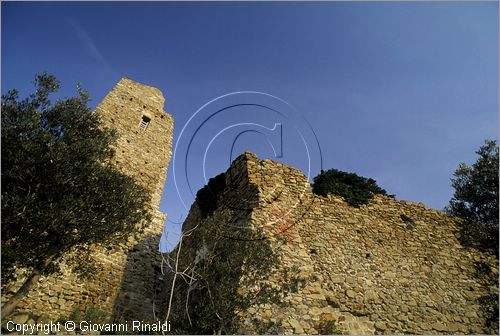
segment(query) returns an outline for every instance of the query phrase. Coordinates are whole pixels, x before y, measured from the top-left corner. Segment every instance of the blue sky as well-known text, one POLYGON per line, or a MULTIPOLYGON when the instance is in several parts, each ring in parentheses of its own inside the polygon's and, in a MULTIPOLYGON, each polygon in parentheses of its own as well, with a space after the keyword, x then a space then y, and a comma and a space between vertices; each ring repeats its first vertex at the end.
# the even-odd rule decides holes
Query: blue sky
MULTIPOLYGON (((283 157, 276 159, 306 171, 309 163, 296 131, 299 127, 310 145, 312 129, 320 143, 324 169, 335 168, 374 178, 378 184, 399 199, 421 202, 432 208, 443 209, 453 193, 449 180, 460 162, 473 163, 476 151, 486 138, 498 139, 498 2, 375 2, 267 3, 79 2, 2 2, 2 92, 17 87, 23 95, 31 91, 34 74, 44 71, 53 72, 63 83, 61 95, 72 96, 79 81, 88 90, 94 107, 122 76, 162 89, 166 98, 166 109, 175 119, 174 145, 189 118, 204 104, 226 93, 245 90, 261 92, 281 98, 294 108, 272 97, 262 95, 230 96, 210 104, 201 112, 209 114, 229 104, 244 102, 269 106, 287 116, 294 115, 291 120, 256 105, 236 107, 211 119, 193 143, 192 163, 187 169, 194 194, 204 183, 200 161, 207 144, 219 130, 237 123, 244 123, 240 131, 252 123, 271 128, 277 123, 282 125, 283 157)), ((227 169, 231 144, 238 132, 233 129, 215 140, 207 152, 206 175, 210 177, 227 169)), ((179 223, 187 212, 176 193, 171 163, 161 209, 169 214, 170 245, 174 243, 179 223)), ((234 144, 236 155, 247 148, 261 157, 275 158, 268 141, 279 141, 276 132, 244 132, 234 144)), ((319 173, 318 155, 313 153, 310 177, 319 173)), ((185 135, 193 134, 197 124, 187 125, 185 135)), ((180 185, 181 194, 189 195, 184 186, 180 185)))

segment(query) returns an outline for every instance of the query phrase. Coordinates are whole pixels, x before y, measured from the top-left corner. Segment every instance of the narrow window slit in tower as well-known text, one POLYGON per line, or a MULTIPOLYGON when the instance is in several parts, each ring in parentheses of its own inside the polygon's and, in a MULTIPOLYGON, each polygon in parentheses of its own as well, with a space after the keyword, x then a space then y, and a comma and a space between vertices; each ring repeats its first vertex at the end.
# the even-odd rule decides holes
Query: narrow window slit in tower
POLYGON ((148 125, 149 124, 151 119, 148 117, 144 115, 143 115, 139 125, 139 128, 144 129, 146 129, 148 125))

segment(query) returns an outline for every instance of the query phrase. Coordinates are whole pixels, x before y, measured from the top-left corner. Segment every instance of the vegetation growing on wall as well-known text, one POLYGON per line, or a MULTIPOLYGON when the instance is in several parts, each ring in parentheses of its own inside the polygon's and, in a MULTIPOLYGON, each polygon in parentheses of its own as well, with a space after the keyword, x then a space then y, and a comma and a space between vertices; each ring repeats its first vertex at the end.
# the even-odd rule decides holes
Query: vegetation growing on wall
POLYGON ((378 194, 387 195, 386 191, 378 186, 375 180, 357 175, 358 174, 345 172, 333 168, 326 171, 323 171, 315 177, 312 187, 313 192, 318 195, 325 196, 330 193, 341 196, 352 206, 359 207, 360 205, 367 204, 372 199, 374 194, 378 194))
MULTIPOLYGON (((450 180, 455 191, 450 203, 446 209, 449 213, 462 218, 460 229, 461 233, 460 237, 461 243, 467 246, 472 246, 492 251, 498 259, 499 237, 499 148, 496 141, 486 140, 484 145, 475 153, 479 156, 474 164, 470 166, 462 162, 454 173, 454 177, 450 180)), ((486 318, 486 326, 496 334, 498 333, 499 315, 498 289, 496 294, 487 294, 480 297, 478 301, 486 318)), ((498 273, 493 271, 486 263, 477 262, 475 276, 485 285, 498 288, 498 273)))

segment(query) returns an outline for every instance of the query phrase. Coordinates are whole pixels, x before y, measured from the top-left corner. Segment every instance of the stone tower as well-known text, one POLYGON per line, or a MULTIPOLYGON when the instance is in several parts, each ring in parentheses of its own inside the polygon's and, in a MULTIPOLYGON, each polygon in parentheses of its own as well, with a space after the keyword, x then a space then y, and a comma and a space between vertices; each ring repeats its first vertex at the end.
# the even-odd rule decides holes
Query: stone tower
POLYGON ((153 216, 152 221, 143 223, 139 233, 129 238, 128 244, 135 244, 128 253, 127 264, 124 268, 121 288, 114 305, 111 321, 118 321, 134 319, 151 319, 150 312, 152 312, 153 302, 160 299, 156 295, 157 287, 156 282, 159 275, 158 270, 161 261, 158 249, 166 214, 159 211, 159 207, 168 168, 172 153, 173 125, 173 118, 163 110, 165 101, 162 93, 159 89, 141 84, 123 77, 94 110, 100 115, 102 126, 114 129, 117 133, 118 138, 115 146, 114 164, 124 173, 132 177, 151 193, 150 209, 153 216))
MULTIPOLYGON (((223 334, 329 334, 353 335, 372 334, 498 334, 498 324, 489 322, 496 317, 488 302, 498 302, 498 259, 494 254, 461 245, 458 239, 460 219, 415 203, 377 194, 369 203, 356 208, 350 205, 341 197, 330 194, 326 197, 313 194, 307 177, 297 169, 271 160, 260 160, 253 153, 247 152, 238 157, 223 175, 225 182, 223 189, 212 193, 212 201, 217 207, 210 213, 203 209, 207 204, 194 202, 182 230, 188 233, 171 253, 178 269, 196 272, 199 279, 210 279, 191 287, 179 281, 175 282, 168 317, 174 327, 186 333, 195 334, 213 330, 223 334), (491 280, 484 277, 489 271, 491 280)), ((170 271, 166 278, 166 288, 173 288, 174 273, 170 271)))
POLYGON ((102 126, 117 130, 118 136, 114 164, 125 173, 133 177, 152 193, 151 205, 154 210, 158 210, 166 178, 166 174, 172 153, 173 117, 163 111, 165 100, 160 90, 133 81, 127 78, 122 78, 112 90, 101 102, 94 111, 101 116, 102 126))
MULTIPOLYGON (((173 125, 173 118, 163 110, 165 100, 160 90, 123 77, 94 110, 101 118, 101 125, 115 130, 118 137, 115 147, 114 165, 124 173, 132 177, 150 191, 152 196, 149 206, 152 214, 152 220, 142 222, 135 231, 113 246, 92 245, 90 257, 95 261, 95 271, 85 278, 75 271, 74 256, 81 256, 78 246, 64 256, 59 263, 60 272, 40 278, 39 284, 19 304, 13 316, 17 314, 19 323, 30 321, 54 321, 59 318, 67 319, 78 311, 81 318, 85 319, 86 314, 99 312, 102 320, 96 322, 152 321, 157 308, 162 298, 158 295, 161 257, 158 247, 166 215, 158 211, 172 151, 173 125)), ((3 302, 21 286, 27 274, 25 270, 18 269, 17 280, 8 284, 2 294, 3 302)))

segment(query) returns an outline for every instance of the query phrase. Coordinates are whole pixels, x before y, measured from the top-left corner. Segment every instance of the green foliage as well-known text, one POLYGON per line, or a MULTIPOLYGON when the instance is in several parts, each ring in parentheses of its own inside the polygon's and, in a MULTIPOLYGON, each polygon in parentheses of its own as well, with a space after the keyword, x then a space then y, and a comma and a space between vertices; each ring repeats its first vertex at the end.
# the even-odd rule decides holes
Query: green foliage
POLYGON ((108 317, 108 314, 104 311, 100 309, 91 306, 91 307, 87 308, 84 315, 84 320, 87 321, 94 323, 105 323, 108 317))
POLYGON ((225 175, 226 174, 222 173, 214 177, 209 180, 207 185, 200 189, 197 193, 196 197, 196 201, 201 211, 203 218, 207 217, 213 213, 217 207, 217 200, 219 195, 224 189, 226 185, 225 179, 225 175))
POLYGON ((329 193, 341 196, 352 206, 358 207, 363 204, 367 204, 372 199, 374 194, 378 194, 387 195, 386 191, 378 186, 375 180, 356 175, 358 174, 340 171, 336 169, 332 169, 322 172, 314 178, 314 181, 312 187, 314 193, 325 197, 329 193))
MULTIPOLYGON (((492 251, 498 259, 499 209, 499 149, 496 141, 486 140, 484 145, 476 152, 479 156, 474 164, 470 166, 464 163, 460 164, 451 180, 455 191, 450 203, 445 209, 448 213, 463 218, 460 229, 461 233, 460 238, 462 243, 467 246, 472 246, 492 251)), ((475 266, 475 277, 487 288, 491 290, 477 299, 486 320, 486 326, 491 334, 498 334, 498 271, 493 269, 486 263, 479 261, 475 266)))
POLYGON ((452 185, 455 191, 449 205, 446 209, 448 212, 464 219, 464 222, 461 229, 461 238, 463 243, 467 245, 474 245, 483 248, 492 249, 498 252, 499 218, 498 220, 499 208, 499 149, 496 141, 487 140, 476 153, 480 156, 471 167, 462 162, 454 173, 454 178, 452 178, 452 185))
MULTIPOLYGON (((175 334, 233 334, 238 331, 239 319, 235 312, 244 310, 253 305, 268 302, 274 298, 272 289, 263 285, 259 286, 259 290, 253 293, 240 293, 238 289, 251 287, 241 278, 245 274, 252 274, 252 286, 269 276, 273 266, 277 264, 278 260, 266 239, 255 239, 247 228, 238 228, 231 224, 234 219, 231 211, 218 210, 199 224, 191 238, 195 245, 196 253, 185 259, 180 266, 183 270, 188 265, 193 268, 193 272, 196 276, 196 281, 191 284, 178 280, 174 291, 175 299, 173 303, 174 311, 170 318, 175 334)), ((178 250, 173 250, 172 255, 176 254, 178 250)), ((189 244, 188 240, 182 244, 189 244)))
POLYGON ((77 305, 78 306, 74 306, 70 315, 66 317, 61 317, 56 321, 63 323, 68 321, 72 321, 78 324, 82 321, 85 321, 99 324, 106 323, 108 316, 106 312, 93 306, 90 306, 83 310, 82 311, 82 307, 77 305))
POLYGON ((99 128, 99 116, 89 111, 87 93, 79 88, 79 96, 52 101, 48 97, 59 88, 59 83, 54 76, 43 74, 36 77, 36 92, 25 99, 19 99, 17 90, 12 90, 2 97, 1 128, 2 225, 1 230, 2 258, 2 281, 12 275, 13 267, 43 268, 54 271, 43 266, 46 260, 55 259, 76 244, 102 243, 121 238, 120 234, 130 232, 139 221, 149 216, 145 206, 151 196, 131 178, 119 172, 110 163, 113 153, 111 146, 117 138, 112 130, 99 128))

